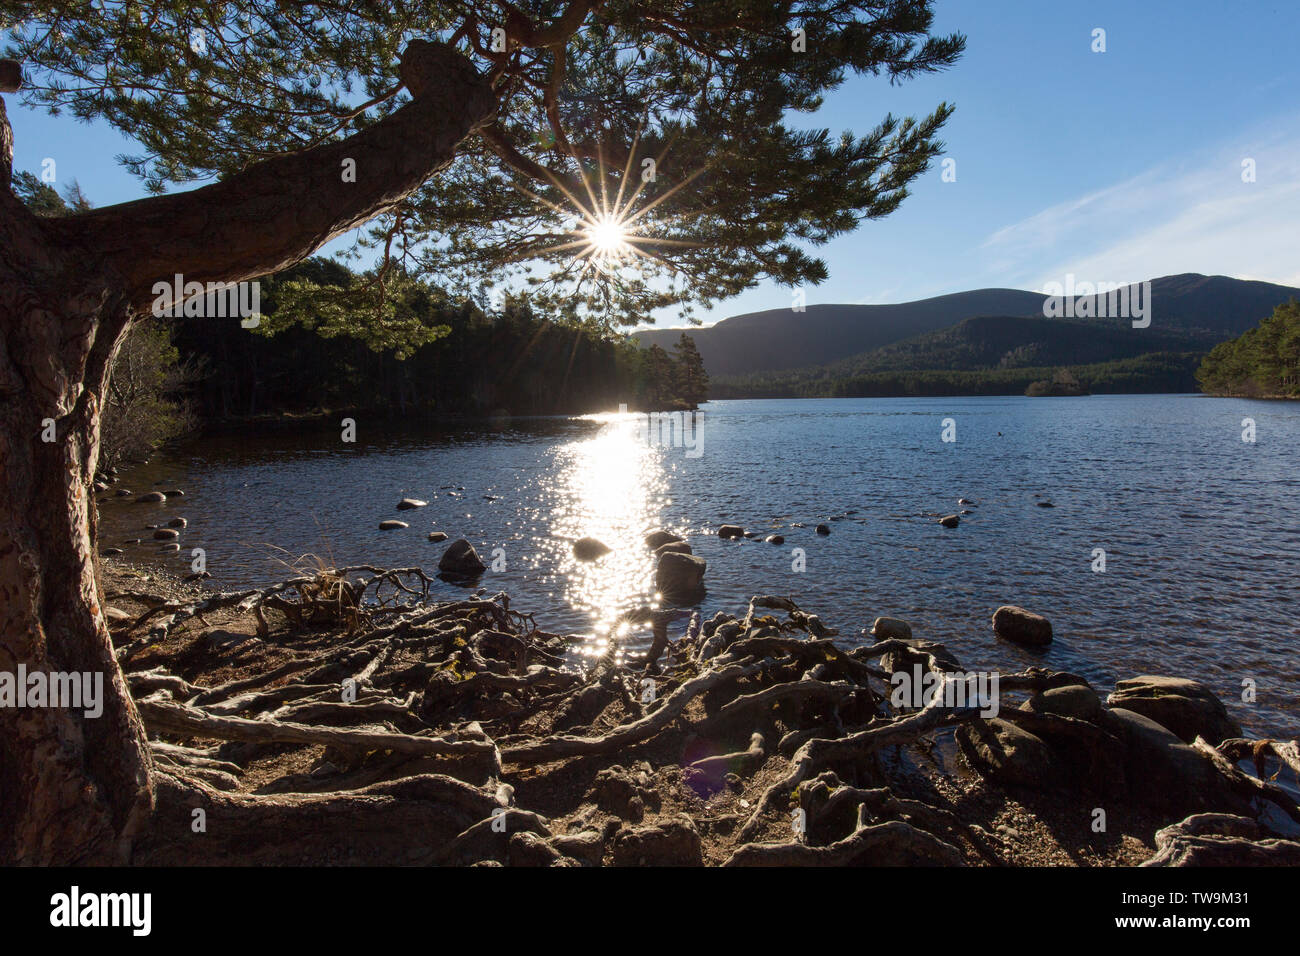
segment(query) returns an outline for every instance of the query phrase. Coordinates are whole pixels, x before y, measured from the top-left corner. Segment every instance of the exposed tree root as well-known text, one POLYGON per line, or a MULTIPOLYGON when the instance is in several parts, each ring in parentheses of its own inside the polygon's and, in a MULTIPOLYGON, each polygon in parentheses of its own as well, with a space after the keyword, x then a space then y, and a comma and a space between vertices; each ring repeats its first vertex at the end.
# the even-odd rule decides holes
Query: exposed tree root
MULTIPOLYGON (((132 635, 148 627, 163 634, 125 640, 118 654, 148 733, 159 793, 152 828, 135 853, 140 863, 419 863, 563 866, 607 862, 724 862, 728 865, 1004 864, 1004 847, 952 807, 899 792, 881 769, 886 749, 923 743, 946 728, 982 719, 976 709, 935 700, 918 710, 896 709, 883 691, 893 670, 920 667, 939 676, 958 669, 941 645, 889 640, 844 651, 829 638, 836 632, 786 598, 755 596, 741 619, 721 614, 702 624, 696 616, 675 641, 668 627, 681 613, 650 611, 634 619, 652 630, 648 654, 608 655, 584 668, 568 650, 576 639, 539 630, 530 617, 511 611, 505 594, 437 604, 427 601, 428 579, 419 570, 358 567, 191 602, 154 602, 131 623, 132 635), (245 665, 175 626, 204 614, 234 616, 270 663, 245 665), (700 815, 709 832, 707 850, 682 804, 727 790, 747 796, 731 830, 700 815), (771 842, 797 809, 807 818, 789 841, 771 842), (219 684, 192 662, 197 652, 222 672, 219 684)), ((1237 789, 1287 806, 1284 793, 1232 766, 1247 755, 1300 767, 1294 743, 1227 741, 1218 750, 1197 744, 1237 789)), ((1120 746, 1114 735, 1083 720, 1003 706, 1003 719, 1056 745, 1095 751, 1120 746)), ((1033 669, 1001 678, 1002 690, 1026 694, 1079 683, 1073 676, 1033 669)))

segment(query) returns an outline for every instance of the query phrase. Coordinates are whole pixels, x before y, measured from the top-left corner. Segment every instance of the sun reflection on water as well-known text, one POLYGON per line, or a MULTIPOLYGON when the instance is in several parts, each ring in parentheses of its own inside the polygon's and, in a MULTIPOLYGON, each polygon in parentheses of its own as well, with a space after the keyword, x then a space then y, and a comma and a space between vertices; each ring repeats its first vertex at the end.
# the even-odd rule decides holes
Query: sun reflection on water
POLYGON ((637 428, 638 416, 631 414, 608 414, 589 417, 604 424, 594 437, 557 448, 559 478, 554 492, 555 502, 551 515, 552 533, 547 545, 552 551, 550 565, 565 602, 591 616, 593 637, 583 655, 594 657, 606 653, 611 637, 621 646, 624 640, 637 640, 626 622, 619 622, 620 615, 632 607, 656 606, 653 585, 654 556, 642 541, 646 532, 657 527, 661 509, 667 502, 667 474, 662 450, 649 446, 637 428), (611 552, 594 561, 581 561, 573 555, 572 541, 587 536, 597 538, 611 548, 611 552))

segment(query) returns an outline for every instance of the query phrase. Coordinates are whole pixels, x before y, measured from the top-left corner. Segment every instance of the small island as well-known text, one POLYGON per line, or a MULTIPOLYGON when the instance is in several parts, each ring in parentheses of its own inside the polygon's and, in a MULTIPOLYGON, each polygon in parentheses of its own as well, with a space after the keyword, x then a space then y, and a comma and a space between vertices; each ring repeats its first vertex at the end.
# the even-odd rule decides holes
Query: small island
POLYGON ((1068 397, 1085 396, 1090 394, 1089 389, 1068 369, 1058 369, 1051 380, 1040 380, 1032 382, 1026 389, 1025 393, 1026 397, 1068 397))

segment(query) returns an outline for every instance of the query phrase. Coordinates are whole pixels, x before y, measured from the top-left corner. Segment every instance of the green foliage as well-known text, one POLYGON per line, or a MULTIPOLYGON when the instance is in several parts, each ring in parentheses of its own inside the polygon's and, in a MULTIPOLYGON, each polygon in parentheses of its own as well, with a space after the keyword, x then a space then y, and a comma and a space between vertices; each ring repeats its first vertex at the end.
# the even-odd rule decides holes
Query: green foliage
POLYGON ((179 361, 179 353, 172 343, 170 330, 164 322, 150 318, 135 323, 126 335, 115 357, 104 400, 100 434, 100 462, 103 467, 113 467, 125 461, 143 459, 159 446, 192 428, 195 422, 186 403, 177 397, 193 379, 193 367, 179 361))
POLYGON ((683 332, 674 348, 675 356, 675 395, 692 408, 707 400, 708 394, 708 378, 702 358, 692 337, 683 332))
POLYGON ((310 283, 348 291, 368 281, 336 263, 320 258, 305 261, 263 282, 262 322, 252 334, 235 318, 178 321, 175 340, 184 360, 199 362, 210 372, 192 390, 197 412, 206 420, 221 420, 260 416, 307 415, 329 409, 363 409, 408 417, 423 415, 556 414, 612 410, 621 402, 636 402, 642 374, 632 345, 607 338, 588 328, 537 316, 525 303, 509 302, 499 311, 486 311, 471 299, 454 302, 426 283, 411 279, 400 300, 416 319, 423 343, 403 334, 398 345, 365 333, 369 325, 356 328, 333 317, 339 333, 322 338, 320 321, 306 303, 285 297, 282 290, 310 283), (294 315, 281 314, 286 301, 294 315))
MULTIPOLYGON (((440 39, 455 46, 493 79, 499 103, 495 125, 466 140, 451 165, 375 222, 361 243, 400 263, 412 280, 434 277, 443 288, 460 293, 505 282, 529 293, 536 309, 609 327, 640 323, 653 309, 714 303, 770 277, 787 284, 821 282, 828 269, 808 250, 897 208, 914 180, 943 148, 936 136, 953 109, 945 103, 920 119, 888 116, 859 134, 788 128, 787 114, 812 111, 851 74, 873 74, 895 82, 950 66, 965 47, 961 35, 930 36, 934 16, 928 0, 815 0, 797 5, 760 0, 606 0, 572 23, 565 14, 587 6, 567 0, 325 3, 126 0, 106 3, 0 2, 0 26, 9 36, 3 55, 25 63, 25 102, 106 121, 138 141, 142 151, 123 160, 151 190, 229 175, 267 158, 338 140, 375 122, 407 99, 397 65, 410 38, 440 39), (607 212, 635 220, 631 265, 592 269, 582 254, 583 223, 607 212), (493 29, 505 28, 509 50, 493 52, 493 29), (655 175, 645 176, 645 159, 655 159, 655 175)), ((379 342, 396 345, 417 321, 368 297, 351 300, 335 289, 285 289, 292 312, 319 294, 327 300, 317 327, 335 333, 345 316, 376 318, 379 342)))
POLYGON ((65 216, 91 208, 91 204, 75 180, 65 187, 66 200, 51 186, 32 173, 25 170, 14 173, 11 186, 16 196, 28 206, 36 215, 48 217, 65 216))
POLYGON ((1210 394, 1267 397, 1300 398, 1300 303, 1293 299, 1280 305, 1255 328, 1230 341, 1219 344, 1205 357, 1196 374, 1202 390, 1210 394))

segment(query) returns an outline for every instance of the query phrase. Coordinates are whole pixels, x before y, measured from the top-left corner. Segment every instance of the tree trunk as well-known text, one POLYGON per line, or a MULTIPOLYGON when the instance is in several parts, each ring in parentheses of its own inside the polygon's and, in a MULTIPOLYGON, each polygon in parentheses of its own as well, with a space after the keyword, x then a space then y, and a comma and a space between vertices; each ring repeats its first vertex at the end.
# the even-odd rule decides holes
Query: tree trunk
POLYGON ((86 708, 22 705, 21 692, 0 705, 0 861, 36 864, 123 862, 151 807, 150 764, 142 727, 115 660, 96 592, 92 549, 93 477, 97 462, 101 399, 111 359, 128 321, 128 307, 108 292, 110 278, 96 273, 81 250, 49 244, 42 225, 5 188, 0 195, 0 670, 16 682, 20 666, 31 672, 87 675, 102 682, 102 715, 86 717, 86 708))
POLYGON ((91 718, 80 708, 0 706, 0 864, 129 863, 133 844, 149 824, 154 802, 152 766, 140 720, 116 662, 96 590, 93 552, 94 493, 102 399, 112 359, 132 318, 148 308, 156 281, 243 281, 297 262, 334 236, 390 208, 453 158, 462 139, 490 120, 496 108, 492 91, 464 57, 440 45, 413 40, 402 57, 402 76, 414 99, 382 120, 339 142, 266 161, 214 185, 56 219, 36 219, 9 190, 13 137, 0 99, 0 680, 16 680, 19 671, 100 676, 103 713, 91 718), (342 179, 339 166, 355 161, 355 182, 342 179))

